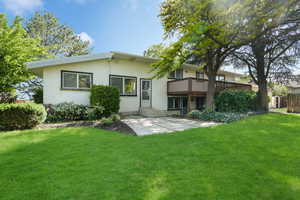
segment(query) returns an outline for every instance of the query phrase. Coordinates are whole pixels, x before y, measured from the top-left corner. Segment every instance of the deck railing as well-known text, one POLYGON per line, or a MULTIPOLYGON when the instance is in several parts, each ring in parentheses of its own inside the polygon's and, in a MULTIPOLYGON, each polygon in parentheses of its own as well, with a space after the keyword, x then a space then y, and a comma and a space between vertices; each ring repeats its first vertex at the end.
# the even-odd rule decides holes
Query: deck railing
MULTIPOLYGON (((208 80, 206 79, 186 78, 183 79, 168 81, 168 94, 171 95, 205 95, 208 90, 208 80)), ((220 81, 216 81, 216 92, 219 92, 226 89, 232 89, 247 90, 251 90, 252 86, 248 84, 238 83, 234 82, 220 81)))

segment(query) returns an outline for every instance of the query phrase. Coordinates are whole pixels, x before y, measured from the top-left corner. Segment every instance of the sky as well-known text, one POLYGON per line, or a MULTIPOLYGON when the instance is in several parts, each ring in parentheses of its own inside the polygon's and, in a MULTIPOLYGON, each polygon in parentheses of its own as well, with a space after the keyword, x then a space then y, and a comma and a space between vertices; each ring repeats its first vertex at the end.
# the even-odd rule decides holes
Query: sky
POLYGON ((110 51, 118 51, 142 55, 144 51, 150 46, 162 42, 163 30, 160 21, 158 17, 160 4, 162 0, 0 0, 0 13, 5 13, 11 21, 17 14, 25 19, 30 18, 35 11, 48 11, 52 13, 59 19, 60 23, 68 25, 72 27, 76 33, 80 35, 83 40, 89 40, 93 49, 92 53, 98 53, 110 51))

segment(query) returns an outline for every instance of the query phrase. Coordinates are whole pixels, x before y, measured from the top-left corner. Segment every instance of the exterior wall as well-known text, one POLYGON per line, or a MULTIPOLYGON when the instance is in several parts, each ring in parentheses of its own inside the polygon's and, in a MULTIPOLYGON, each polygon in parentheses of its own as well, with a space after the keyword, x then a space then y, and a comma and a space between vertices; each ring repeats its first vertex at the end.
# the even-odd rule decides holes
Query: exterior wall
MULTIPOLYGON (((153 74, 149 73, 150 69, 150 64, 143 63, 123 60, 112 61, 107 60, 97 61, 65 65, 45 68, 43 71, 44 83, 44 104, 56 104, 64 102, 72 102, 79 104, 89 105, 90 93, 89 91, 73 90, 61 90, 61 70, 84 72, 88 72, 93 73, 93 84, 100 85, 109 85, 109 75, 116 75, 137 77, 137 96, 121 96, 120 112, 138 112, 140 105, 140 81, 142 78, 146 79, 150 79, 153 74)), ((167 110, 167 78, 160 79, 152 79, 152 107, 159 110, 167 110)))
MULTIPOLYGON (((110 64, 110 73, 108 74, 117 75, 130 76, 137 77, 137 96, 125 96, 121 97, 120 112, 134 112, 139 110, 140 104, 140 83, 141 79, 150 79, 154 74, 150 73, 151 68, 149 64, 138 62, 122 60, 113 60, 110 64)), ((167 78, 160 79, 152 79, 152 108, 160 110, 167 110, 167 78)))
MULTIPOLYGON (((224 72, 220 72, 217 74, 221 75, 225 75, 225 81, 233 82, 238 81, 239 81, 239 77, 238 76, 231 73, 224 72)), ((196 77, 196 70, 188 69, 184 69, 183 72, 183 78, 194 77, 196 77)), ((204 78, 207 79, 209 78, 204 73, 204 78)))
POLYGON ((300 88, 289 88, 289 93, 292 94, 300 94, 300 88))
POLYGON ((93 73, 93 84, 106 85, 109 83, 109 78, 107 74, 109 74, 109 66, 107 61, 103 60, 104 61, 97 61, 81 63, 76 63, 67 65, 63 65, 55 67, 48 67, 43 70, 44 92, 44 104, 55 104, 65 102, 73 102, 77 104, 81 104, 88 105, 89 103, 90 91, 68 90, 61 90, 61 70, 77 71, 82 72, 88 72, 93 73))
MULTIPOLYGON (((72 102, 79 104, 89 105, 90 93, 89 91, 73 90, 65 90, 61 89, 61 70, 93 73, 93 84, 100 85, 109 85, 109 75, 131 76, 137 78, 137 96, 121 96, 120 112, 135 112, 139 111, 140 105, 140 87, 141 79, 150 79, 154 74, 150 72, 151 68, 151 63, 147 63, 133 60, 124 60, 118 59, 118 60, 112 59, 114 60, 102 60, 70 64, 43 68, 44 90, 44 104, 56 104, 64 102, 72 102)), ((169 79, 166 77, 164 78, 152 80, 152 108, 164 111, 168 109, 167 83, 169 79)), ((183 69, 183 77, 196 77, 196 70, 190 69, 183 69)), ((225 73, 220 73, 226 76, 226 81, 236 81, 236 75, 229 74, 225 73)), ((196 108, 196 101, 192 101, 192 108, 196 108)))

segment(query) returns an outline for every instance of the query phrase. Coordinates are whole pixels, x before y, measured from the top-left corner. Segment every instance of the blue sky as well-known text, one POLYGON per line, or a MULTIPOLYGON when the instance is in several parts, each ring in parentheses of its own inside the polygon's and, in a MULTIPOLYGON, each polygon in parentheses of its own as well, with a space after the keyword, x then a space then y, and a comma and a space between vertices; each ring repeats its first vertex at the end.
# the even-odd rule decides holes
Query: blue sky
POLYGON ((16 15, 20 15, 25 19, 30 17, 36 11, 49 11, 59 18, 61 23, 69 25, 74 29, 76 33, 81 34, 83 39, 87 39, 92 41, 93 53, 109 51, 120 51, 129 53, 142 54, 145 49, 154 44, 162 42, 163 31, 160 21, 158 17, 161 0, 0 0, 0 12, 6 14, 12 20, 16 15))

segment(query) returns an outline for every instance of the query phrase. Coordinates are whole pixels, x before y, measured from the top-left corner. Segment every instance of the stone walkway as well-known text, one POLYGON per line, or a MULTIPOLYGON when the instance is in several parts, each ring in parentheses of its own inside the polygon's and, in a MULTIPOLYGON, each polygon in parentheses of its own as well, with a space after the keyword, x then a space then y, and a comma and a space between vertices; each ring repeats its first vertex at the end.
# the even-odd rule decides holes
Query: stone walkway
POLYGON ((206 127, 218 125, 218 123, 212 122, 204 122, 186 119, 178 118, 167 117, 151 118, 145 118, 137 116, 132 116, 122 120, 125 123, 129 126, 135 131, 138 136, 142 136, 155 134, 162 133, 169 133, 177 131, 181 131, 194 128, 206 127))

